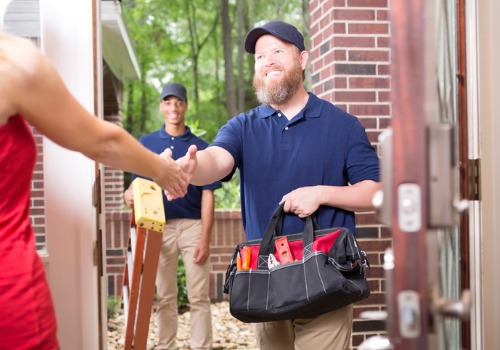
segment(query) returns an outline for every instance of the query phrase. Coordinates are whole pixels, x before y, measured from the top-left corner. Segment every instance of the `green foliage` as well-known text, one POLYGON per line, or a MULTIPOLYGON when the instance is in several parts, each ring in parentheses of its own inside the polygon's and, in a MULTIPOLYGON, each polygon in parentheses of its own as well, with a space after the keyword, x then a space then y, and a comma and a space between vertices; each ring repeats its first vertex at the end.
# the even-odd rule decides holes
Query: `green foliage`
POLYGON ((239 171, 237 171, 231 180, 231 181, 222 183, 222 188, 215 190, 214 192, 216 208, 221 209, 240 209, 240 182, 239 171))
POLYGON ((107 301, 107 318, 110 319, 115 317, 121 305, 121 298, 113 295, 109 295, 107 301))
POLYGON ((188 304, 188 300, 186 282, 186 276, 184 262, 182 257, 183 256, 179 254, 178 264, 177 279, 178 294, 177 299, 178 310, 180 311, 185 310, 188 304))
MULTIPOLYGON (((222 182, 222 187, 214 191, 215 200, 215 204, 216 208, 223 209, 240 209, 240 183, 239 170, 236 170, 236 172, 230 181, 226 182, 222 182)), ((203 138, 208 142, 210 141, 206 139, 207 131, 199 128, 199 121, 196 121, 190 124, 191 132, 197 136, 203 138)))
MULTIPOLYGON (((124 87, 123 117, 124 127, 137 138, 159 128, 163 123, 163 118, 159 110, 160 89, 167 82, 176 81, 184 84, 188 91, 189 108, 186 115, 186 122, 190 127, 204 131, 202 138, 211 144, 219 129, 233 115, 228 115, 226 107, 225 77, 224 70, 225 66, 222 39, 223 35, 222 31, 221 0, 122 0, 123 11, 134 46, 140 69, 140 80, 127 82, 124 87)), ((234 82, 241 82, 244 96, 243 100, 244 112, 257 105, 252 85, 253 75, 253 56, 244 53, 240 56, 245 36, 249 29, 268 21, 277 19, 290 22, 307 35, 303 10, 307 0, 241 0, 229 2, 229 13, 231 28, 233 67, 234 82), (238 35, 238 23, 242 26, 242 32, 238 35), (239 56, 243 62, 236 62, 239 56)), ((239 178, 235 176, 232 181, 224 184, 224 188, 216 191, 218 206, 227 205, 231 208, 237 206, 234 199, 239 191, 239 178)))

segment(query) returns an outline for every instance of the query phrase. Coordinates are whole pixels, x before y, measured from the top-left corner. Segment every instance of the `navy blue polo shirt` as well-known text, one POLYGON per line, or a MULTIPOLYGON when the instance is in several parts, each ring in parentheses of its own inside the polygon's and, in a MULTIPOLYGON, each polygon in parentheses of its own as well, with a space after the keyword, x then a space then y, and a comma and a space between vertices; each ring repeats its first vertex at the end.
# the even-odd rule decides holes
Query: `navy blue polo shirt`
MULTIPOLYGON (((243 113, 231 119, 220 130, 211 146, 223 147, 233 156, 236 167, 240 169, 241 185, 241 202, 243 223, 247 240, 261 238, 268 223, 283 196, 293 190, 301 187, 320 185, 345 186, 365 180, 379 181, 379 158, 368 140, 365 130, 357 118, 309 92, 309 99, 305 107, 290 121, 279 111, 265 105, 253 109, 247 114, 243 113)), ((355 220, 353 212, 321 205, 317 213, 318 222, 321 228, 344 226, 355 232, 355 220)), ((287 214, 283 223, 283 234, 291 234, 303 231, 305 221, 294 214, 287 214)))
MULTIPOLYGON (((173 159, 177 159, 185 155, 190 145, 196 145, 199 150, 205 149, 208 145, 205 141, 191 133, 188 126, 186 132, 178 136, 172 136, 166 133, 164 125, 162 128, 149 134, 143 135, 139 140, 140 143, 155 153, 160 154, 167 148, 171 149, 173 159)), ((201 204, 202 190, 207 189, 214 190, 221 187, 221 183, 218 181, 211 184, 203 186, 199 186, 189 185, 187 193, 185 197, 176 199, 169 202, 162 190, 166 219, 176 219, 180 218, 201 219, 201 204)), ((134 179, 138 175, 133 175, 134 179)))

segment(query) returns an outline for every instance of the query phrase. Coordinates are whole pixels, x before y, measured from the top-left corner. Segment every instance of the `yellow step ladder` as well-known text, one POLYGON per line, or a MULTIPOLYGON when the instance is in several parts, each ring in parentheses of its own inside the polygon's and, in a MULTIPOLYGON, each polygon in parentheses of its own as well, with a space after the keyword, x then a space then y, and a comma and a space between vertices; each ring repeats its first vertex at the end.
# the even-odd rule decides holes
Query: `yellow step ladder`
POLYGON ((155 282, 162 237, 165 226, 165 218, 163 202, 160 187, 151 181, 136 177, 132 184, 134 199, 134 207, 132 211, 126 263, 124 273, 123 294, 123 300, 125 320, 125 350, 146 350, 155 286, 155 282))

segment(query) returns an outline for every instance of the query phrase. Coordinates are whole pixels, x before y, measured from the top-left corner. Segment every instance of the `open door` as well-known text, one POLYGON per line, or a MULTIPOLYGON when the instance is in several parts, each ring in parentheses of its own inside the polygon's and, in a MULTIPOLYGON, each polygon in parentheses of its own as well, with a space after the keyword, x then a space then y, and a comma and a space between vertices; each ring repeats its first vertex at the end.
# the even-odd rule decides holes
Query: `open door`
MULTIPOLYGON (((467 128, 465 84, 465 70, 464 1, 458 0, 391 1, 392 46, 392 110, 391 127, 381 137, 383 200, 379 200, 381 221, 391 228, 393 244, 384 257, 387 291, 387 325, 388 337, 365 349, 444 349, 470 349, 469 319, 471 303, 469 289, 468 244, 468 225, 466 213, 469 202, 469 168, 475 164, 467 160, 467 128)), ((360 349, 368 345, 369 338, 360 349)))

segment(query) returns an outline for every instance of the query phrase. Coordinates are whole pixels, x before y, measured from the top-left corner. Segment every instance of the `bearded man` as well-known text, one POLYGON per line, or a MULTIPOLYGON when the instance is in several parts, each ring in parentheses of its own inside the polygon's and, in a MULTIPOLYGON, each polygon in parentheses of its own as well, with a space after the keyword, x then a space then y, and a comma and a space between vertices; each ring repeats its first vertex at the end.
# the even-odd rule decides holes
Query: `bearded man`
MULTIPOLYGON (((284 202, 284 211, 289 214, 284 217, 282 234, 286 235, 301 232, 304 227, 303 219, 315 212, 320 228, 345 226, 355 233, 355 212, 373 210, 372 201, 373 194, 380 189, 379 170, 379 159, 358 119, 304 89, 304 72, 308 59, 308 53, 305 49, 303 36, 293 25, 279 21, 272 21, 250 31, 245 40, 245 50, 255 56, 255 74, 253 83, 257 98, 262 104, 247 113, 243 113, 229 120, 220 130, 213 143, 206 149, 198 152, 192 145, 187 154, 178 161, 192 184, 201 185, 231 178, 236 168, 240 170, 242 216, 246 240, 261 239, 269 221, 279 204, 284 202)), ((351 340, 352 316, 352 305, 316 317, 257 323, 254 328, 260 349, 280 350, 301 349, 329 350, 349 349, 351 340)))

